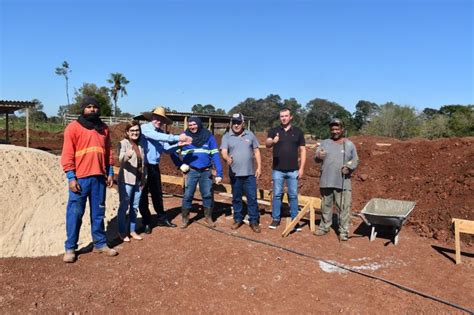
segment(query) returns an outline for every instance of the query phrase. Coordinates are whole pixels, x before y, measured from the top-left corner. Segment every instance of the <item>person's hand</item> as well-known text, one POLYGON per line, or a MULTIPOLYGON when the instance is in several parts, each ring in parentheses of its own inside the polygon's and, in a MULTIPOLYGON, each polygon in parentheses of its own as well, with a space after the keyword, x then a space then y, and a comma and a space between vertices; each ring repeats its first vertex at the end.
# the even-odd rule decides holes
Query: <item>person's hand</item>
POLYGON ((184 145, 188 145, 192 143, 192 138, 184 133, 183 133, 179 135, 179 137, 178 144, 182 146, 184 145))
POLYGON ((130 148, 126 153, 129 158, 131 158, 133 154, 134 151, 133 148, 130 148))
POLYGON ((347 175, 350 173, 350 169, 346 166, 343 166, 341 170, 342 174, 347 175))
POLYGON ((81 191, 81 188, 79 184, 76 180, 71 180, 69 183, 69 187, 72 192, 76 193, 81 191))
POLYGON ((113 186, 113 176, 107 176, 107 180, 106 181, 107 187, 109 187, 109 188, 113 186))
POLYGON ((259 168, 258 167, 255 173, 255 176, 257 179, 260 178, 261 174, 261 169, 259 168))
POLYGON ((318 157, 321 159, 324 159, 326 157, 327 153, 324 149, 325 148, 321 148, 319 151, 318 157))
POLYGON ((189 172, 190 168, 189 165, 183 163, 180 167, 180 169, 184 174, 185 172, 185 174, 189 172))
POLYGON ((233 162, 232 156, 228 155, 226 159, 225 158, 226 163, 230 166, 233 162))
POLYGON ((299 169, 298 172, 298 179, 301 179, 302 178, 304 174, 304 170, 303 169, 299 169))
POLYGON ((216 178, 215 176, 215 182, 216 184, 220 184, 222 181, 222 177, 217 176, 216 178))
POLYGON ((279 133, 277 133, 275 137, 273 139, 273 144, 274 144, 278 143, 279 139, 279 133))

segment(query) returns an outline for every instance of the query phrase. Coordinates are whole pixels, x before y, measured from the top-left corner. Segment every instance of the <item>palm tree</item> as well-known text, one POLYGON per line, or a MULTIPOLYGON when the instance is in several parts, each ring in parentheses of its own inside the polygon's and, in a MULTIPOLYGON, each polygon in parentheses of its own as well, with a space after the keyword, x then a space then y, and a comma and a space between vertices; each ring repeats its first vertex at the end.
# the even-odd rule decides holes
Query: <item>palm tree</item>
POLYGON ((128 94, 126 90, 125 85, 129 83, 129 82, 123 74, 119 73, 111 73, 110 75, 110 79, 107 80, 108 84, 109 83, 114 85, 110 88, 110 93, 114 102, 114 116, 117 116, 117 105, 119 94, 119 92, 121 97, 128 94))

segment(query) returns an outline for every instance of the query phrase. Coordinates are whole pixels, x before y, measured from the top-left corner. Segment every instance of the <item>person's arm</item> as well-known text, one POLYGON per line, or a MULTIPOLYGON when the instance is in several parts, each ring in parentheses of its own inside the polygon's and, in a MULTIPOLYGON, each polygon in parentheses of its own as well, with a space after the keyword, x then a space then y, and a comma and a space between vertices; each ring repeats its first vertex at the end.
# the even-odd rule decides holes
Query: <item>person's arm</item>
POLYGON ((232 157, 228 154, 228 150, 226 149, 221 149, 221 154, 224 161, 230 166, 233 162, 232 157))
POLYGON ((61 164, 68 180, 69 189, 73 192, 77 192, 81 190, 81 188, 77 181, 75 170, 75 146, 73 141, 74 137, 74 125, 68 125, 65 130, 64 135, 64 139, 62 152, 61 157, 61 164))
POLYGON ((261 176, 261 157, 260 150, 257 146, 257 148, 254 148, 254 154, 256 162, 256 168, 255 177, 258 178, 261 176))
POLYGON ((305 145, 299 147, 300 155, 300 165, 298 173, 298 178, 300 179, 302 178, 304 174, 304 170, 306 161, 306 149, 305 145))
POLYGON ((355 171, 359 164, 359 160, 357 152, 355 146, 352 142, 348 141, 347 143, 346 141, 346 146, 350 146, 349 151, 350 160, 346 162, 344 166, 350 169, 350 173, 351 172, 355 171))
POLYGON ((114 162, 113 158, 113 154, 110 135, 110 130, 108 130, 106 138, 105 146, 107 165, 106 163, 106 168, 107 176, 106 183, 108 187, 112 187, 113 185, 113 179, 114 173, 113 168, 114 162))
POLYGON ((272 128, 268 133, 267 138, 265 142, 265 146, 268 148, 270 148, 274 146, 279 140, 279 134, 274 132, 274 131, 272 128))
POLYGON ((133 150, 131 146, 130 146, 127 151, 127 146, 122 144, 122 142, 119 142, 117 146, 117 149, 119 153, 119 161, 120 163, 127 162, 132 156, 134 151, 133 150))
POLYGON ((217 177, 220 177, 222 180, 223 175, 223 171, 220 159, 218 147, 215 139, 212 135, 209 139, 209 147, 212 160, 217 172, 217 177))
POLYGON ((179 135, 175 135, 167 134, 163 132, 157 131, 155 127, 149 123, 141 125, 142 133, 146 138, 152 139, 157 141, 168 142, 177 142, 181 139, 179 135))
POLYGON ((298 141, 299 149, 300 161, 300 165, 298 173, 298 178, 300 179, 302 178, 304 174, 304 170, 306 162, 306 151, 304 133, 298 128, 295 129, 299 130, 299 137, 298 141))

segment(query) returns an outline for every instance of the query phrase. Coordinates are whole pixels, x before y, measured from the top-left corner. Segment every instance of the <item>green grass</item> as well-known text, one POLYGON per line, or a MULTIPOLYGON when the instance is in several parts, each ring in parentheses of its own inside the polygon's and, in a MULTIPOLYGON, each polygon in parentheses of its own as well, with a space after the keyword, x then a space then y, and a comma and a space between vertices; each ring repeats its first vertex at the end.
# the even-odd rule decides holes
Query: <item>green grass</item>
MULTIPOLYGON (((32 129, 41 131, 56 132, 61 132, 64 130, 65 126, 64 126, 60 123, 46 122, 34 122, 30 121, 29 124, 29 128, 32 129)), ((26 125, 26 124, 25 120, 20 120, 14 119, 16 120, 10 120, 9 123, 9 129, 12 130, 24 130, 26 125)), ((5 127, 5 119, 0 119, 0 128, 4 129, 5 127)))

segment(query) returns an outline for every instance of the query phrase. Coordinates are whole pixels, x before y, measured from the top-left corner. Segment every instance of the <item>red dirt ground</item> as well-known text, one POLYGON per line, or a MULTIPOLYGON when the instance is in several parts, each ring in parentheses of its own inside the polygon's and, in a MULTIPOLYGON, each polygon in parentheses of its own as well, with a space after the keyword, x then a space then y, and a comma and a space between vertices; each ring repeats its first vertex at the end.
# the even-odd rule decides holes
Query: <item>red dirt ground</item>
MULTIPOLYGON (((403 141, 377 137, 352 137, 362 161, 353 181, 353 210, 357 212, 372 198, 377 197, 417 201, 417 205, 407 220, 407 227, 401 230, 399 245, 390 244, 390 233, 380 234, 374 242, 368 242, 368 228, 355 216, 352 221, 352 237, 348 243, 339 243, 333 230, 325 237, 315 238, 306 224, 302 231, 281 239, 282 225, 276 232, 265 228, 271 219, 269 211, 261 213, 262 234, 253 234, 246 225, 235 231, 230 230, 229 200, 216 195, 217 231, 206 228, 197 220, 187 230, 157 228, 141 242, 121 245, 116 239, 116 220, 108 225, 108 236, 121 254, 114 259, 91 253, 81 254, 75 264, 65 265, 59 257, 0 259, 0 313, 116 312, 197 313, 287 313, 291 311, 301 313, 329 312, 352 313, 463 313, 456 308, 410 293, 378 280, 352 273, 328 272, 321 260, 339 263, 372 276, 380 277, 474 310, 474 255, 472 251, 473 237, 463 237, 463 265, 454 265, 451 217, 474 220, 474 166, 474 138, 456 138, 431 141, 418 139, 403 141), (292 249, 295 253, 233 236, 242 236, 292 249), (381 146, 376 144, 389 142, 390 146, 381 146)), ((308 149, 307 167, 300 194, 318 197, 319 167, 313 160, 314 149, 308 149)), ((62 134, 37 136, 33 130, 31 146, 58 152, 62 144, 62 134)), ((271 189, 271 151, 262 148, 264 170, 258 188, 271 189)), ((171 219, 179 224, 179 198, 165 198, 165 204, 171 219)), ((180 175, 166 156, 162 163, 162 174, 180 175)), ((24 138, 12 132, 11 139, 14 144, 24 145, 24 138)), ((120 141, 122 125, 113 128, 114 142, 120 141)), ((181 188, 165 185, 166 191, 179 193, 181 188)), ((262 143, 265 137, 258 135, 262 143)))

